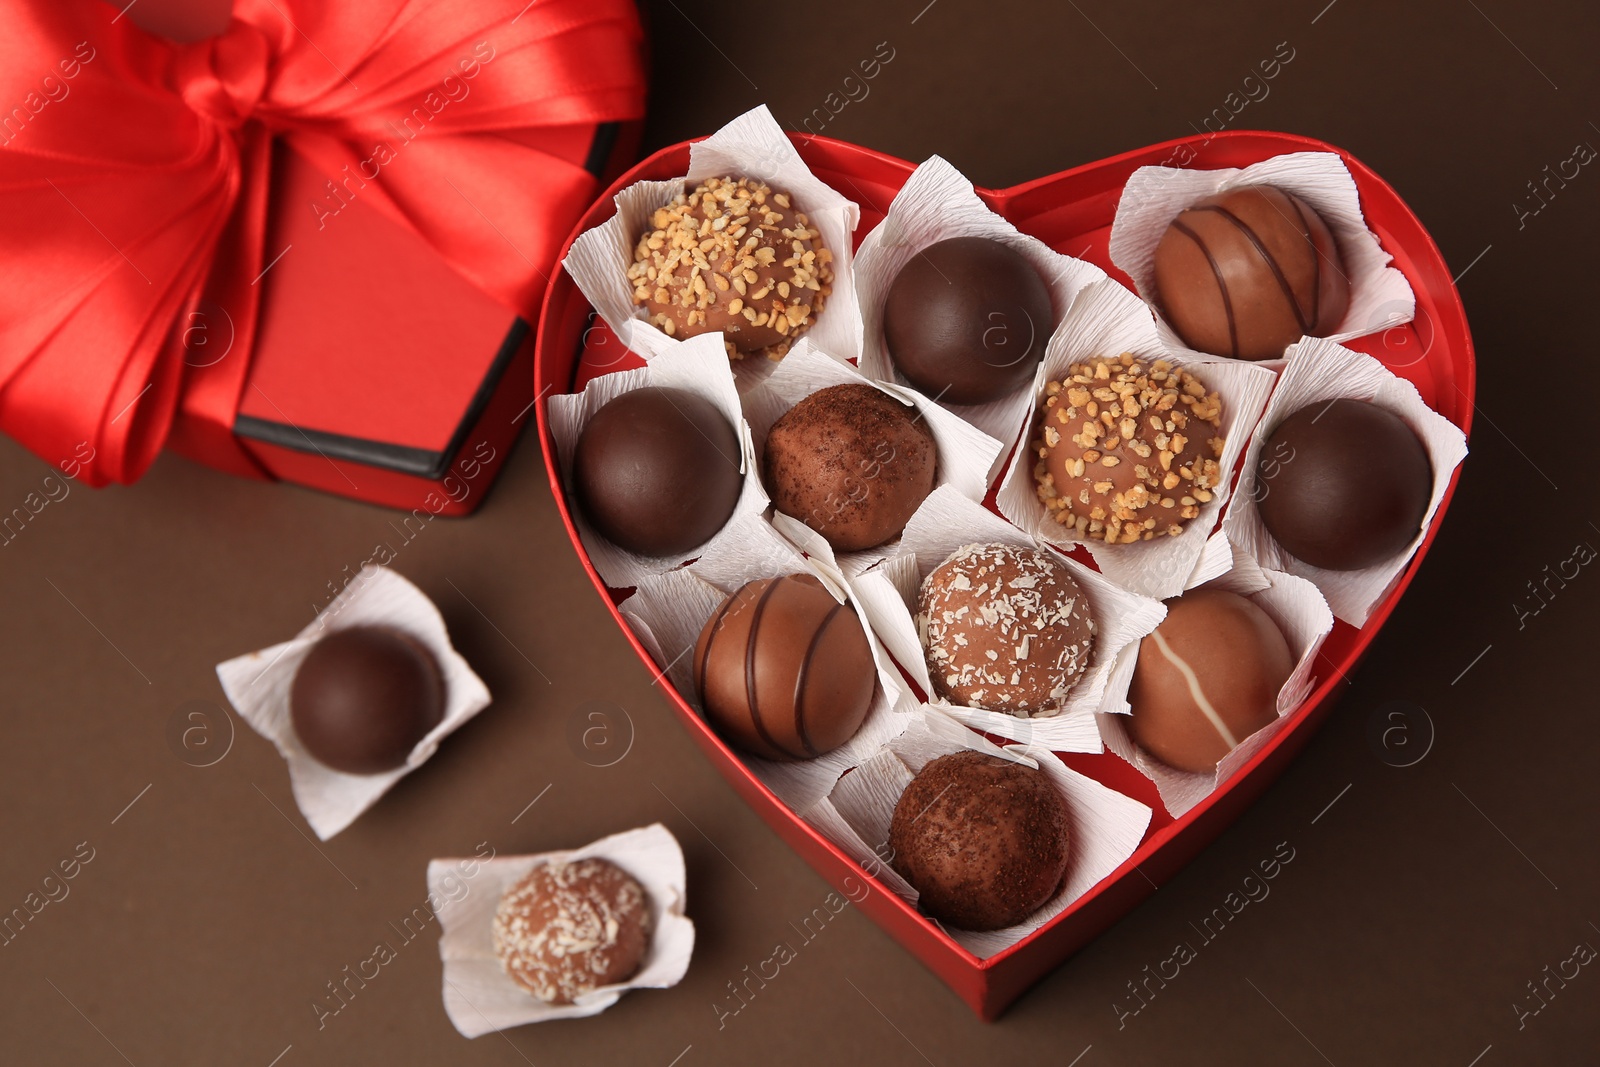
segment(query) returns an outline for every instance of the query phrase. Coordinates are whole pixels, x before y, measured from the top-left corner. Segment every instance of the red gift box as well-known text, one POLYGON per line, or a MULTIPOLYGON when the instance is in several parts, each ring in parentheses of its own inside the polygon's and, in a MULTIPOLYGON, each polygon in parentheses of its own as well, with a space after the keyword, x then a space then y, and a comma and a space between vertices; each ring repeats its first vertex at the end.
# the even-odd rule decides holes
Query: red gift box
POLYGON ((198 0, 149 0, 136 17, 108 4, 35 5, 30 17, 0 43, 0 99, 21 101, 0 127, 0 181, 10 209, 0 222, 7 285, 0 288, 0 428, 90 485, 137 481, 163 445, 235 475, 281 478, 374 503, 460 515, 480 504, 532 403, 530 325, 566 229, 636 149, 644 98, 643 37, 636 8, 626 0, 491 0, 468 6, 371 0, 328 7, 309 0, 230 0, 198 0), (180 42, 137 29, 139 18, 180 42))
MULTIPOLYGON (((663 682, 676 716, 730 784, 809 864, 933 971, 982 1018, 991 1021, 1028 988, 1169 880, 1267 788, 1330 713, 1345 677, 1367 649, 1416 572, 1444 516, 1459 473, 1459 467, 1417 553, 1363 628, 1337 623, 1317 656, 1317 686, 1274 739, 1209 796, 1178 819, 1166 812, 1152 782, 1114 754, 1062 754, 1068 766, 1152 807, 1153 818, 1138 849, 1124 864, 1034 933, 987 959, 973 955, 781 803, 671 685, 663 682)), ((1131 289, 1130 280, 1110 263, 1107 247, 1110 225, 1124 184, 1137 167, 1156 165, 1211 169, 1246 166, 1286 152, 1335 151, 1347 165, 1357 185, 1366 220, 1416 293, 1414 322, 1349 342, 1415 384, 1426 403, 1465 430, 1470 427, 1475 383, 1471 337, 1449 270, 1427 231, 1390 186, 1348 153, 1317 140, 1288 134, 1232 131, 1155 145, 1004 190, 976 190, 993 210, 1058 251, 1095 263, 1131 289)), ((551 280, 537 333, 536 383, 541 395, 577 391, 594 376, 641 365, 596 315, 569 275, 551 280)), ((796 148, 818 178, 861 203, 857 243, 881 221, 889 203, 914 169, 914 164, 825 137, 792 136, 796 148)), ((630 590, 609 589, 589 561, 577 532, 542 400, 537 407, 548 476, 574 546, 616 622, 653 675, 659 669, 616 608, 630 590)), ((687 142, 663 149, 622 176, 582 218, 573 238, 614 214, 613 194, 637 180, 673 178, 687 171, 689 150, 687 142)))

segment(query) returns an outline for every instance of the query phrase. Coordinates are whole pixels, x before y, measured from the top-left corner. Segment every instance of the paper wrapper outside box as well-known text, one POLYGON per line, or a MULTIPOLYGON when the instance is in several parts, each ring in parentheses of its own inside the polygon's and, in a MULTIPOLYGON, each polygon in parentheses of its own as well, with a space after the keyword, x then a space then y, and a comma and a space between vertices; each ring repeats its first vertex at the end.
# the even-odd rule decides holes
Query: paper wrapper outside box
MULTIPOLYGON (((204 299, 179 327, 182 358, 195 370, 254 348, 232 429, 247 453, 272 477, 382 505, 440 515, 469 515, 481 502, 521 429, 531 419, 533 346, 531 324, 460 277, 418 237, 363 200, 355 180, 336 198, 325 175, 303 156, 279 143, 275 148, 259 322, 253 347, 239 342, 231 310, 204 299)), ((637 141, 634 123, 554 130, 550 142, 602 181, 637 141)), ((193 406, 183 404, 168 443, 191 459, 211 464, 193 406)), ((569 214, 576 217, 585 204, 575 200, 569 214)))

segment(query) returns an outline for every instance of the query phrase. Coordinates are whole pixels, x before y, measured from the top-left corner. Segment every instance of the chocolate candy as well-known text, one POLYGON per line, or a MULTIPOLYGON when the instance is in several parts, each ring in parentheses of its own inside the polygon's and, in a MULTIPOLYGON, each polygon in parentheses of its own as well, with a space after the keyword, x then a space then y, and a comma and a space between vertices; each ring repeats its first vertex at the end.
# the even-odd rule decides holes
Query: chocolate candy
POLYGON ((832 285, 832 254, 822 245, 820 233, 787 194, 752 179, 727 177, 709 179, 655 212, 649 228, 639 239, 628 275, 635 304, 646 306, 651 321, 670 336, 685 338, 709 332, 723 332, 731 359, 756 351, 778 360, 821 312, 832 285))
POLYGON ((1432 494, 1432 467, 1424 445, 1400 417, 1374 404, 1353 399, 1339 399, 1303 407, 1279 423, 1265 440, 1259 454, 1253 491, 1264 526, 1287 552, 1313 566, 1337 570, 1357 570, 1388 561, 1406 549, 1418 535, 1432 494))
POLYGON ((647 894, 634 878, 607 860, 592 858, 565 863, 553 862, 538 866, 502 896, 495 913, 492 930, 494 948, 511 978, 541 1000, 553 1004, 571 1004, 580 996, 602 986, 625 982, 637 972, 650 946, 653 918, 647 894))
POLYGON ((1069 839, 1066 805, 1057 789, 1043 771, 984 753, 963 750, 928 762, 908 785, 896 805, 889 832, 893 867, 919 892, 919 905, 926 914, 957 928, 982 931, 1009 927, 1025 919, 1054 897, 1067 867, 1069 839))
POLYGON ((1078 538, 1126 543, 1179 534, 1187 521, 1194 519, 1222 482, 1221 400, 1190 372, 1159 360, 1147 365, 1126 353, 1114 358, 1099 358, 1071 365, 1065 380, 1048 382, 1032 446, 1036 459, 1033 470, 1038 497, 1051 517, 1078 538))
POLYGON ((444 681, 435 658, 420 641, 394 628, 375 626, 354 626, 333 631, 320 639, 304 657, 293 680, 290 695, 291 720, 297 738, 312 758, 335 770, 358 775, 378 774, 404 765, 413 748, 442 720, 446 697, 444 681))
POLYGON ((1141 748, 1168 766, 1188 772, 1207 773, 1245 738, 1277 719, 1277 695, 1294 669, 1294 659, 1285 638, 1267 614, 1245 598, 1222 590, 1197 589, 1166 602, 1168 614, 1153 633, 1143 638, 1128 698, 1132 712, 1127 731, 1141 748))
POLYGON ((1030 383, 1054 327, 1050 292, 1040 275, 1021 253, 997 240, 981 237, 961 237, 942 241, 922 250, 901 270, 890 287, 883 308, 884 339, 893 362, 911 383, 926 394, 954 404, 976 404, 996 399, 1030 383))
POLYGON ((740 439, 716 405, 696 394, 676 388, 645 387, 620 395, 597 411, 584 428, 575 450, 573 470, 575 494, 585 516, 603 536, 624 549, 647 556, 675 556, 701 545, 717 533, 732 515, 742 490, 740 439))
POLYGON ((1087 597, 1064 565, 1047 552, 1003 544, 966 544, 928 574, 921 588, 918 623, 934 690, 958 704, 1022 716, 1058 711, 1070 689, 1088 668, 1093 645, 1094 626, 1087 597))
POLYGON ((837 748, 854 736, 870 710, 876 684, 876 668, 864 630, 851 605, 838 602, 813 575, 792 575, 752 581, 728 597, 702 630, 694 651, 694 684, 707 719, 736 748, 767 759, 789 761, 813 758, 837 748))
POLYGON ((804 398, 773 425, 765 443, 763 466, 765 485, 777 509, 801 521, 825 537, 835 550, 850 551, 874 547, 898 536, 913 513, 934 486, 938 451, 931 432, 914 409, 874 387, 860 383, 828 387, 804 398))
POLYGON ((1203 200, 1177 216, 1156 248, 1154 267, 1157 302, 1163 316, 1189 347, 1208 353, 1254 361, 1277 358, 1301 336, 1327 336, 1337 330, 1349 306, 1349 284, 1334 237, 1324 221, 1300 198, 1271 186, 1246 186, 1203 200))

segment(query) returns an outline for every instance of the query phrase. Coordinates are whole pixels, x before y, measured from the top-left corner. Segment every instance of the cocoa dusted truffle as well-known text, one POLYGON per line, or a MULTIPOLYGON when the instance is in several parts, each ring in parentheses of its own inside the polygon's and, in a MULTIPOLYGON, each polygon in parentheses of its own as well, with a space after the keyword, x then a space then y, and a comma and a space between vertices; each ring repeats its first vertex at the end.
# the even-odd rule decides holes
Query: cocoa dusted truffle
POLYGON ((1030 383, 1054 327, 1049 288, 1022 253, 1003 243, 986 237, 960 237, 939 242, 922 250, 900 271, 888 291, 883 310, 883 333, 891 359, 908 380, 927 395, 955 404, 976 404, 996 399, 1030 383))
POLYGON ((303 658, 291 685, 290 712, 295 734, 308 753, 326 767, 349 774, 376 774, 402 767, 413 749, 442 719, 446 697, 444 679, 433 655, 418 639, 393 628, 378 626, 354 626, 333 631, 320 639, 303 658))
POLYGON ((646 232, 639 238, 628 274, 635 304, 646 307, 650 321, 670 336, 682 338, 721 331, 733 360, 756 351, 778 360, 821 313, 833 279, 831 252, 822 243, 820 233, 786 193, 749 178, 710 178, 655 211, 646 232))
POLYGON ((1286 551, 1310 565, 1335 570, 1355 570, 1377 565, 1402 553, 1418 535, 1432 495, 1433 469, 1424 445, 1400 417, 1368 401, 1338 399, 1303 407, 1280 422, 1266 438, 1259 454, 1253 490, 1263 525, 1286 551))
POLYGON ((1072 364, 1064 380, 1048 382, 1033 445, 1036 493, 1050 516, 1078 538, 1128 543, 1181 533, 1183 524, 1197 517, 1222 482, 1221 399, 1192 374, 1161 359, 1147 365, 1127 354, 1072 364))
POLYGON ((736 431, 715 404, 697 394, 674 388, 644 387, 618 396, 595 413, 584 427, 574 452, 574 490, 582 512, 603 536, 626 550, 649 556, 669 556, 688 551, 712 538, 731 517, 743 489, 741 446, 736 431))
POLYGON ((1154 260, 1156 299, 1163 316, 1189 347, 1215 355, 1254 361, 1279 358, 1286 346, 1305 336, 1323 337, 1336 332, 1349 306, 1350 286, 1334 236, 1319 215, 1301 198, 1271 186, 1246 186, 1203 200, 1177 216, 1158 244, 1154 260))
POLYGON ((1284 636, 1266 613, 1246 598, 1221 590, 1198 589, 1166 602, 1168 614, 1155 631, 1143 638, 1128 698, 1132 713, 1127 726, 1132 739, 1151 756, 1178 770, 1205 774, 1242 741, 1277 718, 1277 696, 1294 669, 1295 661, 1284 636))
POLYGON ((764 444, 764 483, 778 510, 802 522, 825 537, 835 550, 852 551, 874 547, 895 538, 935 484, 937 449, 932 433, 915 409, 867 384, 845 384, 825 388, 804 398, 773 425, 764 444))
POLYGON ((841 746, 855 735, 870 710, 877 680, 875 663, 862 625, 849 603, 840 603, 813 575, 792 575, 750 582, 728 597, 703 628, 694 651, 693 678, 707 719, 736 748, 767 759, 789 761, 813 758, 841 746))
POLYGON ((1058 710, 1071 688, 1089 667, 1095 629, 1087 597, 1064 565, 1046 551, 1001 544, 969 544, 959 549, 927 575, 922 586, 917 620, 932 683, 937 693, 959 704, 1026 717, 1058 710))
POLYGON ((493 945, 509 976, 539 999, 549 1004, 571 1004, 579 997, 601 987, 625 982, 638 972, 651 944, 653 918, 647 893, 633 877, 607 860, 591 858, 568 862, 540 864, 501 897, 493 921, 493 945))
POLYGON ((961 929, 983 931, 1013 926, 1035 912, 1054 896, 1066 871, 1069 845, 1068 816, 1064 800, 1044 771, 984 753, 963 750, 928 762, 906 788, 895 807, 890 828, 891 865, 918 891, 920 908, 935 919, 961 929))

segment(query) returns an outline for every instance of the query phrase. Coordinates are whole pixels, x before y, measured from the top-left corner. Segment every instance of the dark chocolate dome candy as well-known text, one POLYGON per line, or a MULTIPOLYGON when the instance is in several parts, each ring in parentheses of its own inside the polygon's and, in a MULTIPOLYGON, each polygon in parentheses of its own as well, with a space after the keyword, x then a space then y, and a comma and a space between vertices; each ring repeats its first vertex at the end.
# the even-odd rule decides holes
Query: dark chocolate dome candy
POLYGON ((1402 419, 1382 407, 1360 400, 1340 399, 1308 405, 1287 417, 1266 438, 1258 459, 1254 489, 1259 514, 1269 533, 1293 556, 1313 566, 1337 570, 1356 570, 1382 563, 1403 552, 1419 533, 1432 494, 1433 472, 1426 448, 1402 419))
POLYGON ((813 575, 792 575, 750 582, 728 597, 704 627, 694 650, 694 682, 706 717, 734 747, 767 759, 790 761, 813 758, 839 747, 856 734, 870 709, 876 686, 876 666, 862 625, 849 603, 839 603, 813 575))
POLYGON ((1188 772, 1207 773, 1241 741, 1277 719, 1277 696, 1296 665, 1286 639, 1268 615, 1248 599, 1223 590, 1198 589, 1167 601, 1168 614, 1154 632, 1142 639, 1128 698, 1131 710, 1127 731, 1139 746, 1166 765, 1188 772))
POLYGON ((985 753, 964 751, 940 757, 926 764, 905 789, 894 810, 889 835, 893 867, 918 891, 920 908, 934 918, 963 930, 992 930, 1011 926, 1027 918, 1053 897, 1066 871, 1069 841, 1066 804, 1045 772, 985 753))
POLYGON ((705 543, 722 528, 734 511, 742 490, 741 447, 733 425, 712 402, 694 393, 674 388, 644 387, 618 396, 592 415, 578 440, 573 467, 575 493, 584 515, 604 537, 623 548, 646 556, 674 556, 705 543))
POLYGON ((928 395, 955 404, 976 404, 996 399, 1030 383, 1054 327, 1050 290, 1030 262, 1019 252, 1004 243, 985 237, 959 237, 936 243, 918 253, 896 276, 886 297, 883 312, 884 338, 892 360, 909 382, 928 395))
POLYGON ((1350 287, 1335 239, 1323 219, 1301 198, 1271 186, 1244 186, 1201 201, 1176 217, 1157 246, 1153 263, 1157 303, 1165 319, 1189 347, 1212 354, 1254 361, 1279 358, 1285 347, 1304 335, 1321 337, 1336 332, 1348 308, 1350 287))
POLYGON ((776 508, 822 534, 836 551, 853 551, 874 547, 895 538, 934 486, 938 451, 931 432, 916 410, 871 385, 844 384, 825 388, 805 397, 773 425, 764 444, 763 479, 776 508))
POLYGON ((393 628, 378 626, 357 626, 336 630, 321 638, 303 658, 290 688, 291 721, 299 741, 316 760, 333 769, 352 774, 375 774, 401 767, 417 743, 441 721, 445 705, 445 685, 436 659, 420 641, 393 628))

